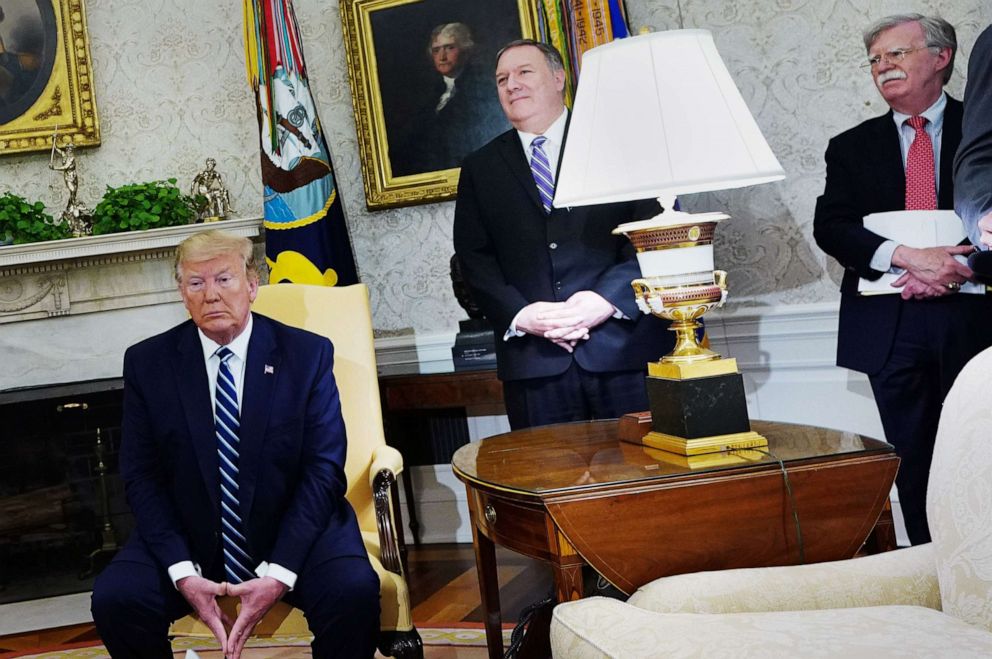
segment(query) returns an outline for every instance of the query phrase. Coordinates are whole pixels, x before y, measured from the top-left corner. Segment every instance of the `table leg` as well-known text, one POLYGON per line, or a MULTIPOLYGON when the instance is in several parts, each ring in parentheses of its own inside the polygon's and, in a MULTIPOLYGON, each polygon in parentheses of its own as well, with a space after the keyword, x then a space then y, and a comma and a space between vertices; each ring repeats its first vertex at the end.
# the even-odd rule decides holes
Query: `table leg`
POLYGON ((584 594, 583 569, 585 562, 557 527, 550 516, 546 516, 545 522, 549 551, 553 557, 552 564, 554 575, 557 603, 577 600, 582 598, 584 594))
MULTIPOLYGON (((488 650, 490 659, 500 659, 503 654, 502 627, 500 601, 495 549, 495 543, 478 530, 477 526, 473 523, 472 528, 477 570, 488 650)), ((469 496, 470 507, 473 499, 470 491, 469 496)), ((474 519, 474 513, 470 518, 474 519)))
POLYGON ((408 526, 411 532, 411 536, 415 547, 420 547, 419 524, 415 503, 414 493, 412 483, 412 474, 410 468, 407 468, 403 478, 404 493, 407 501, 407 510, 409 518, 408 526))
POLYGON ((556 592, 556 597, 558 602, 574 601, 582 598, 583 594, 583 582, 582 567, 584 563, 580 561, 576 564, 565 565, 559 564, 553 565, 554 576, 556 592))

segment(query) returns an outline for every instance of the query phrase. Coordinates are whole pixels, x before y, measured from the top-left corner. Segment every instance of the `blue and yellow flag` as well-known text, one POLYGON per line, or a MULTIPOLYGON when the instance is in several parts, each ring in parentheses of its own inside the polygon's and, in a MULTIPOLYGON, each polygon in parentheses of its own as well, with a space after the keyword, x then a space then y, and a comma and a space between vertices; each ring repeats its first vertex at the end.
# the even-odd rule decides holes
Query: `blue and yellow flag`
POLYGON ((246 64, 248 79, 256 95, 260 134, 262 179, 264 190, 264 224, 266 231, 266 260, 270 268, 270 281, 322 285, 357 284, 358 278, 341 202, 338 198, 330 156, 308 83, 300 33, 291 0, 244 0, 246 64))

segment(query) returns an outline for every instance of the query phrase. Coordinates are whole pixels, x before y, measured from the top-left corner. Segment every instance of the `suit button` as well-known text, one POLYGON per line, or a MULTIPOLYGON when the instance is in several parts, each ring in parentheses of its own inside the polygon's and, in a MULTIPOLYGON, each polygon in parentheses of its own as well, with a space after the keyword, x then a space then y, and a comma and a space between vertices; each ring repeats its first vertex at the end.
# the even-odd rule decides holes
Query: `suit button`
POLYGON ((549 244, 549 248, 553 250, 556 249, 557 249, 558 246, 556 242, 552 242, 549 244))

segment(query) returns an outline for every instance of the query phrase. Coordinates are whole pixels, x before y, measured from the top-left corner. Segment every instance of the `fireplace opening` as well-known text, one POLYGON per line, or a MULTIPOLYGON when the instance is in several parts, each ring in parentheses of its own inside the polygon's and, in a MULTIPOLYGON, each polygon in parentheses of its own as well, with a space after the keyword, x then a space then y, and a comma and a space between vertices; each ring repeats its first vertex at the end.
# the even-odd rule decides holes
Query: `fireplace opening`
POLYGON ((119 448, 122 393, 119 379, 0 392, 0 577, 0 604, 87 591, 91 589, 93 580, 126 539, 134 524, 126 503, 118 473, 117 457, 119 448))

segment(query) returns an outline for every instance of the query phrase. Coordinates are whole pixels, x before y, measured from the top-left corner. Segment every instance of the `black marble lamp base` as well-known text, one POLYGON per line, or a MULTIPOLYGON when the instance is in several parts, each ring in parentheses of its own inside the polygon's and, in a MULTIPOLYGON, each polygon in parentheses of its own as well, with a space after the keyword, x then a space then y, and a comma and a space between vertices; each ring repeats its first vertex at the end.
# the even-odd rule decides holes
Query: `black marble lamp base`
POLYGON ((681 379, 647 376, 647 390, 652 417, 652 431, 640 441, 645 445, 683 455, 694 455, 732 449, 767 446, 767 440, 750 429, 742 375, 735 372, 711 376, 681 379))

